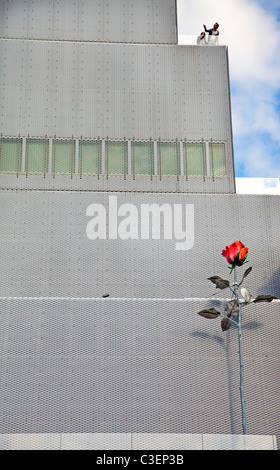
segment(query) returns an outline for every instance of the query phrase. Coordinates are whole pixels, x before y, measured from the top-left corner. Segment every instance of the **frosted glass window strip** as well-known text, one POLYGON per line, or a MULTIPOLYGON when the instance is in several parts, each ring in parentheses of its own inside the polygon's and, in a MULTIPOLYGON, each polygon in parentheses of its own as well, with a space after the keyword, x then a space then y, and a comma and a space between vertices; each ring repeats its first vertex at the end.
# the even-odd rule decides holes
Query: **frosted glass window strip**
POLYGON ((211 175, 214 179, 214 175, 211 173, 210 160, 210 149, 209 151, 210 144, 207 140, 205 143, 205 152, 206 170, 206 174, 209 178, 211 175))
POLYGON ((18 173, 20 171, 20 167, 22 151, 22 138, 1 138, 0 149, 0 172, 14 172, 18 173))
POLYGON ((133 174, 144 175, 154 175, 154 161, 153 163, 154 156, 153 143, 149 141, 143 141, 141 142, 137 141, 133 141, 133 163, 132 161, 133 167, 133 174))
POLYGON ((209 146, 210 160, 211 175, 213 175, 213 177, 219 177, 226 176, 226 146, 224 142, 210 142, 209 146))
POLYGON ((206 171, 205 164, 205 144, 202 142, 188 142, 184 141, 184 172, 186 176, 205 176, 206 171))
POLYGON ((53 139, 53 153, 52 170, 53 174, 60 173, 74 173, 75 149, 75 144, 73 140, 61 140, 53 139))
POLYGON ((178 175, 180 170, 178 155, 179 148, 177 142, 164 142, 160 141, 160 156, 159 154, 160 161, 160 175, 178 175))
POLYGON ((26 142, 27 138, 25 137, 23 137, 22 140, 22 149, 21 160, 21 164, 20 171, 23 172, 25 171, 25 167, 26 153, 26 142))
POLYGON ((227 175, 227 159, 226 142, 203 141, 161 141, 161 139, 145 141, 125 140, 95 139, 91 140, 75 139, 40 138, 2 137, 0 149, 0 172, 18 172, 23 171, 27 173, 59 173, 74 174, 72 173, 103 175, 130 175, 167 175, 174 176, 185 175, 187 180, 189 176, 206 177, 222 177, 227 175))
POLYGON ((157 141, 154 141, 153 144, 153 151, 154 159, 153 157, 154 170, 154 174, 157 175, 158 175, 158 150, 157 145, 158 147, 157 141))
POLYGON ((132 141, 130 140, 128 140, 128 163, 127 161, 128 167, 128 175, 131 175, 132 173, 132 141))
POLYGON ((112 174, 127 175, 128 169, 128 145, 127 141, 114 141, 106 140, 106 148, 105 152, 106 156, 106 172, 108 175, 112 174))
POLYGON ((179 144, 179 157, 180 173, 182 175, 184 175, 184 145, 182 141, 180 141, 179 144))
POLYGON ((79 139, 75 139, 75 159, 74 172, 76 173, 78 172, 79 164, 79 147, 80 143, 79 139))
POLYGON ((43 173, 45 174, 48 170, 49 148, 49 139, 39 139, 27 138, 26 141, 25 166, 25 171, 28 173, 32 172, 37 173, 43 173))
POLYGON ((49 141, 49 146, 48 163, 48 173, 51 173, 52 171, 53 152, 53 138, 50 138, 49 141))
POLYGON ((97 140, 89 141, 81 140, 79 146, 79 174, 92 174, 99 175, 101 172, 101 163, 102 159, 101 150, 102 152, 101 145, 101 140, 97 140))

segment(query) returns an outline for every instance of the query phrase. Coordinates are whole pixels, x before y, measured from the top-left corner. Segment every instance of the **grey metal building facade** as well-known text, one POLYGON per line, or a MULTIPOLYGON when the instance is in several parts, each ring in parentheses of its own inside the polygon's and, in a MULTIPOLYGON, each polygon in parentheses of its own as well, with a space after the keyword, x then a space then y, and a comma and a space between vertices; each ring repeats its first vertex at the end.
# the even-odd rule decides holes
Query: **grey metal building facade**
MULTIPOLYGON (((181 46, 177 44, 176 2, 169 0, 59 1, 1 0, 0 5, 0 98, 1 268, 0 298, 1 312, 0 343, 1 350, 0 439, 2 448, 9 447, 13 436, 31 436, 36 447, 36 436, 71 436, 106 436, 108 446, 123 446, 125 441, 109 441, 132 435, 146 445, 151 435, 188 436, 190 448, 195 447, 194 436, 237 435, 242 434, 239 395, 238 341, 236 328, 222 333, 219 322, 202 319, 197 313, 201 308, 225 304, 230 293, 222 291, 216 293, 207 278, 212 275, 229 276, 226 262, 220 254, 225 246, 240 238, 249 248, 249 262, 253 269, 246 285, 253 295, 264 294, 280 296, 279 229, 279 196, 242 196, 235 193, 228 59, 227 47, 181 46)), ((279 300, 268 304, 255 304, 246 308, 243 335, 246 409, 249 435, 279 437, 279 300)))

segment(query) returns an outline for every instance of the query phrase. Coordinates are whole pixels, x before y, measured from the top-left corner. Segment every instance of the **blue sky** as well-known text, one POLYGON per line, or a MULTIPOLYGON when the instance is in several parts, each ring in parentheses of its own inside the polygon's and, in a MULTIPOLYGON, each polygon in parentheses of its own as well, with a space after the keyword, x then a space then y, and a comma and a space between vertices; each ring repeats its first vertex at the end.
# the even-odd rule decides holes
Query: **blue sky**
MULTIPOLYGON (((184 44, 187 39, 185 35, 198 35, 203 29, 203 23, 209 28, 217 21, 220 25, 220 44, 227 44, 229 51, 229 58, 235 165, 236 177, 244 177, 267 178, 280 178, 280 29, 280 0, 177 0, 178 12, 178 24, 179 44, 184 44)), ((280 181, 276 181, 276 185, 280 185, 280 181)))

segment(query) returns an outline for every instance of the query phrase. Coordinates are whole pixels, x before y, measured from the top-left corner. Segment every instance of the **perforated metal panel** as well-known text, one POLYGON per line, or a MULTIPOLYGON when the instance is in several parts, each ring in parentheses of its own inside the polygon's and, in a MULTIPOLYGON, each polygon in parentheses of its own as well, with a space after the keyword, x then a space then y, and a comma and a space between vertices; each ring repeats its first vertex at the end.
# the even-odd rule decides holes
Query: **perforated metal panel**
POLYGON ((112 297, 157 297, 162 298, 207 297, 213 295, 213 288, 206 278, 214 274, 227 275, 228 269, 220 252, 232 240, 241 239, 250 249, 250 262, 254 268, 254 274, 248 281, 248 286, 257 294, 262 290, 268 290, 275 295, 279 295, 279 252, 278 248, 279 218, 279 196, 260 196, 147 193, 56 191, 3 190, 1 194, 1 220, 2 270, 0 291, 2 296, 26 296, 99 297, 108 289, 112 297), (145 206, 167 207, 168 211, 159 218, 149 219, 150 230, 148 239, 144 239, 142 232, 147 220, 141 209, 145 206), (89 207, 100 204, 100 223, 96 230, 106 229, 105 239, 88 239, 87 228, 97 215, 89 207), (175 236, 175 223, 173 219, 176 205, 182 210, 183 219, 177 221, 176 226, 187 234, 181 240, 175 236), (185 215, 188 207, 193 207, 193 226, 186 224, 185 215), (184 251, 179 250, 177 244, 186 241, 193 241, 193 247, 184 251), (133 233, 129 224, 135 212, 137 216, 138 226, 137 232, 133 233), (155 239, 151 229, 161 224, 159 239, 155 239), (167 239, 168 234, 164 232, 164 221, 172 230, 171 239, 167 239), (113 240, 109 230, 109 220, 116 228, 113 240), (121 230, 121 224, 126 221, 127 240, 121 230))
POLYGON ((133 448, 169 445, 197 448, 261 447, 274 447, 274 435, 279 436, 279 301, 247 306, 243 319, 243 339, 248 443, 242 435, 239 388, 238 341, 236 327, 222 333, 219 320, 208 321, 196 314, 202 308, 213 306, 221 308, 228 300, 228 291, 217 292, 207 278, 212 275, 230 276, 221 249, 238 238, 249 247, 249 261, 253 269, 245 284, 253 295, 270 294, 280 298, 279 257, 279 196, 238 196, 234 194, 234 180, 227 47, 175 46, 174 1, 137 1, 125 2, 42 1, 20 0, 16 2, 1 1, 0 133, 0 240, 1 244, 0 303, 0 448, 102 448, 133 448), (118 151, 124 157, 121 161, 115 158, 118 151), (185 158, 186 141, 190 159, 185 158))
POLYGON ((0 36, 7 38, 19 38, 53 40, 125 42, 144 43, 177 43, 176 0, 170 0, 66 0, 35 0, 1 0, 0 5, 0 36))
POLYGON ((214 48, 202 48, 195 46, 181 46, 79 43, 67 43, 40 41, 0 40, 2 61, 0 90, 2 106, 0 126, 4 135, 44 136, 71 137, 97 138, 97 137, 149 139, 161 139, 220 140, 232 141, 231 128, 229 85, 227 69, 227 48, 223 46, 214 48))
MULTIPOLYGON (((228 294, 213 296, 213 285, 206 279, 211 275, 229 276, 226 263, 220 253, 227 243, 239 237, 249 248, 249 262, 253 269, 246 285, 254 295, 268 293, 279 296, 278 208, 280 199, 276 196, 199 195, 159 194, 152 197, 153 204, 194 204, 194 245, 189 251, 175 251, 176 239, 90 240, 86 234, 88 205, 98 202, 108 209, 108 197, 117 197, 118 204, 129 203, 139 208, 140 204, 152 202, 150 194, 93 194, 76 192, 4 191, 1 195, 2 216, 1 229, 2 262, 1 285, 1 361, 2 379, 0 428, 2 433, 73 432, 101 432, 226 433, 239 434, 241 429, 237 343, 237 329, 222 333, 219 321, 207 321, 196 314, 206 306, 217 306, 228 294)), ((279 301, 269 304, 248 306, 244 315, 244 343, 245 389, 248 430, 249 434, 277 434, 279 427, 278 399, 279 393, 279 301)))
MULTIPOLYGON (((1 91, 2 112, 0 118, 1 134, 6 137, 43 138, 60 140, 66 138, 71 140, 106 139, 161 141, 164 151, 164 141, 186 141, 224 142, 227 159, 222 176, 226 174, 229 180, 210 185, 199 188, 199 184, 188 185, 183 190, 209 192, 234 192, 234 176, 227 51, 227 47, 201 48, 194 46, 184 46, 113 44, 8 40, 1 40, 3 63, 1 81, 1 91)), ((111 183, 108 189, 130 190, 128 185, 111 183)), ((132 189, 149 190, 160 189, 153 185, 141 185, 132 189)), ((206 168, 194 170, 190 164, 185 170, 207 174, 206 168)), ((85 189, 100 188, 95 181, 91 180, 85 189)), ((174 191, 172 183, 167 183, 166 190, 174 191)), ((44 187, 45 182, 40 181, 39 185, 44 187)), ((175 190, 182 190, 177 184, 175 190)), ((212 176, 210 166, 208 174, 212 176)), ((67 189, 59 184, 60 189, 67 189)))
MULTIPOLYGON (((1 300, 1 344, 2 348, 1 363, 2 374, 1 391, 1 433, 8 433, 70 433, 129 432, 190 433, 242 433, 239 394, 238 349, 237 330, 222 334, 219 322, 204 322, 195 312, 214 302, 182 300, 109 299, 96 300, 32 299, 1 300)), ((279 321, 279 304, 270 306, 249 308, 245 318, 243 335, 244 341, 245 391, 248 434, 277 434, 279 427, 279 413, 276 405, 279 388, 279 321)))

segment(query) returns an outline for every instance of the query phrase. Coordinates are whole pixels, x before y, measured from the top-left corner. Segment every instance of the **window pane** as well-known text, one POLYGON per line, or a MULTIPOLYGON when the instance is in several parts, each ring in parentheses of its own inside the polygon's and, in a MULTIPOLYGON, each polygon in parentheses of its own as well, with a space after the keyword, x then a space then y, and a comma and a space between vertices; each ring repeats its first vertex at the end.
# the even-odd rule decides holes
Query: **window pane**
POLYGON ((178 160, 177 151, 179 151, 179 143, 177 148, 176 142, 160 142, 158 145, 159 153, 158 151, 159 167, 159 174, 164 175, 176 175, 179 170, 177 167, 179 164, 178 160))
POLYGON ((26 143, 26 147, 25 170, 29 172, 46 172, 48 168, 48 155, 49 143, 48 139, 44 140, 38 139, 27 139, 26 143))
POLYGON ((0 171, 15 172, 20 171, 20 165, 22 150, 22 139, 16 139, 2 138, 0 143, 1 147, 0 152, 0 171))
POLYGON ((210 149, 210 160, 211 174, 217 177, 226 175, 226 152, 225 143, 210 143, 209 147, 210 149), (213 170, 213 164, 214 166, 214 173, 213 170))
POLYGON ((133 142, 132 157, 133 173, 138 174, 143 174, 150 175, 154 173, 153 156, 153 143, 147 142, 133 142))
POLYGON ((80 155, 79 162, 79 172, 87 174, 100 174, 101 172, 102 149, 101 140, 97 141, 80 141, 79 150, 80 155))
POLYGON ((108 165, 107 172, 109 174, 127 174, 127 142, 106 141, 106 165, 108 165))
POLYGON ((189 142, 184 142, 184 171, 187 176, 201 176, 205 175, 204 146, 202 142, 195 143, 189 142))
POLYGON ((52 171, 55 173, 70 173, 74 172, 74 160, 75 146, 73 140, 58 140, 54 139, 53 144, 53 160, 52 164, 53 166, 52 171))

